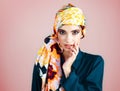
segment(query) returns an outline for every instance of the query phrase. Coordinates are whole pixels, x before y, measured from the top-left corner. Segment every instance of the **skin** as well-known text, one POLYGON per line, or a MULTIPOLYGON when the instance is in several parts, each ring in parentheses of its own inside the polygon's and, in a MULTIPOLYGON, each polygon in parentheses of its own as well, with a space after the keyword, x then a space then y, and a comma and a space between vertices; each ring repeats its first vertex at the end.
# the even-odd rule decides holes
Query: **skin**
POLYGON ((58 39, 57 39, 60 46, 61 50, 63 50, 63 54, 65 59, 65 61, 62 67, 63 67, 64 72, 66 77, 68 77, 71 71, 71 66, 75 60, 77 55, 79 51, 79 47, 80 41, 81 35, 82 37, 81 30, 82 30, 81 27, 73 25, 63 25, 62 27, 58 29, 58 39))

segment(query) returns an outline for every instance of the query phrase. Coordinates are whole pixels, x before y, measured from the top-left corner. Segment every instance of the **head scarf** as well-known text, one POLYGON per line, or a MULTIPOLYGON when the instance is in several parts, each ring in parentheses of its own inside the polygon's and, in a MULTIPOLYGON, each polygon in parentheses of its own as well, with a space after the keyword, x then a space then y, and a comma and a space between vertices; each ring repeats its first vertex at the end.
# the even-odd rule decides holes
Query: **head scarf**
POLYGON ((85 25, 85 18, 83 14, 82 10, 70 4, 68 4, 68 5, 58 11, 55 18, 54 27, 54 34, 45 38, 43 48, 42 46, 38 52, 38 55, 36 61, 36 65, 39 64, 40 66, 40 76, 42 80, 42 89, 40 90, 45 91, 57 91, 57 88, 58 90, 59 88, 59 91, 64 91, 61 87, 60 90, 59 87, 60 80, 62 75, 62 72, 60 62, 60 52, 59 54, 60 49, 58 44, 57 43, 55 39, 56 38, 56 34, 58 29, 59 28, 65 24, 76 25, 86 26, 85 25))
POLYGON ((76 25, 80 26, 79 25, 83 26, 87 25, 85 23, 85 17, 81 9, 76 7, 71 4, 68 4, 68 5, 59 10, 56 14, 54 24, 54 32, 56 33, 58 29, 59 28, 63 26, 64 24, 71 25, 75 25, 78 26, 76 25))

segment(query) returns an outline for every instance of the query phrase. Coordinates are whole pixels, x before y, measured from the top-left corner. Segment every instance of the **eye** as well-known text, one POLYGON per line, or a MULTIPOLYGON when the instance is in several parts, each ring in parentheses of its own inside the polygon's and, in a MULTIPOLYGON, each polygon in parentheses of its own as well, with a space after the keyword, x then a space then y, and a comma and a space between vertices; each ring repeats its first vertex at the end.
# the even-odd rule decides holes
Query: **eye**
POLYGON ((73 35, 77 35, 79 32, 79 30, 73 30, 72 33, 73 35))
POLYGON ((59 29, 58 28, 58 33, 62 35, 64 35, 66 33, 65 30, 59 29))

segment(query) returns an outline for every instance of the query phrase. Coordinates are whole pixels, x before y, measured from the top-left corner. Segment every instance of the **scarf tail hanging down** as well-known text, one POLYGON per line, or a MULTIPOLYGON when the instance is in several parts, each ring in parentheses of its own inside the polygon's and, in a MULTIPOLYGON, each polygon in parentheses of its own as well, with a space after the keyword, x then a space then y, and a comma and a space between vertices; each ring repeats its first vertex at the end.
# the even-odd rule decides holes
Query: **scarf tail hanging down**
POLYGON ((36 63, 36 64, 39 63, 40 64, 40 68, 39 71, 40 69, 40 74, 39 74, 42 80, 42 91, 44 91, 45 84, 47 75, 47 72, 49 61, 50 56, 48 52, 47 51, 46 47, 44 46, 41 48, 40 49, 38 52, 36 63))
POLYGON ((39 74, 42 80, 42 91, 48 91, 45 89, 51 89, 56 90, 59 86, 59 82, 62 75, 62 72, 60 68, 60 53, 59 55, 58 50, 60 50, 58 46, 58 45, 54 39, 56 37, 50 36, 46 38, 45 41, 44 46, 40 48, 40 50, 38 52, 37 57, 36 64, 38 63, 40 64, 40 68, 39 71, 40 69, 40 74, 39 74), (51 76, 48 76, 48 70, 50 66, 52 68, 50 68, 51 70, 50 71, 53 76, 49 77, 51 76), (51 84, 55 84, 54 85, 53 87, 51 84), (56 82, 57 85, 55 85, 56 82), (53 75, 54 74, 56 75, 53 75))

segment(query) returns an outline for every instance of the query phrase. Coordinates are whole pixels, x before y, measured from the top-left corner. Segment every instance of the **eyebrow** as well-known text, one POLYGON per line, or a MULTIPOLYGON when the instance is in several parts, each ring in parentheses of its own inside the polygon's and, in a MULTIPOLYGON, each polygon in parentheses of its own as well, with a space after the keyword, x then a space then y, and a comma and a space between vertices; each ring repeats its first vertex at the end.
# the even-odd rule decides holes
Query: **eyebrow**
POLYGON ((63 29, 58 29, 58 31, 62 31, 60 30, 65 31, 64 29, 63 29))
MULTIPOLYGON (((80 31, 80 29, 73 29, 75 30, 71 30, 71 32, 76 31, 80 31)), ((60 31, 67 31, 63 29, 58 29, 58 33, 60 31)))
POLYGON ((76 30, 71 30, 71 32, 78 31, 80 31, 80 29, 74 29, 76 30))

